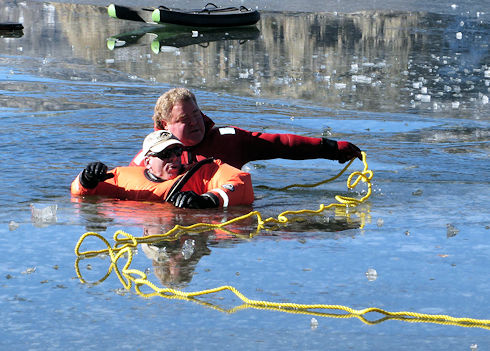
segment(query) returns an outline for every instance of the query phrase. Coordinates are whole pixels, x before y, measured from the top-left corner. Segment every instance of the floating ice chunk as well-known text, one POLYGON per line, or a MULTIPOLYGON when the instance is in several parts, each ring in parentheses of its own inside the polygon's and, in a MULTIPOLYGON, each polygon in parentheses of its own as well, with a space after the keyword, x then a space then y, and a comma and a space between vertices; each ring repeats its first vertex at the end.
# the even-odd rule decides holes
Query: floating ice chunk
POLYGON ((456 39, 461 40, 463 36, 461 32, 457 32, 456 35, 456 39))
POLYGON ((353 73, 354 73, 358 72, 359 66, 358 68, 358 64, 351 64, 351 70, 349 70, 353 73))
POLYGON ((192 31, 192 37, 198 37, 199 33, 198 31, 192 31))
POLYGON ((421 87, 421 93, 423 94, 427 94, 427 87, 421 87))
POLYGON ((452 4, 451 7, 453 9, 455 9, 459 6, 456 4, 452 4))
POLYGON ((446 226, 447 228, 447 238, 453 237, 457 235, 459 233, 459 229, 458 229, 451 224, 448 223, 446 226))
POLYGON ((352 80, 353 82, 369 84, 372 82, 372 79, 373 78, 362 75, 354 75, 352 76, 352 80))
POLYGON ((377 226, 380 227, 382 227, 384 223, 384 220, 382 218, 378 218, 377 222, 377 226))
POLYGON ((336 89, 345 89, 347 85, 344 83, 335 83, 335 85, 334 85, 336 89))
POLYGON ((490 78, 490 70, 486 70, 485 72, 484 70, 484 74, 485 78, 490 78))
POLYGON ((56 216, 57 208, 58 208, 57 204, 52 205, 42 208, 36 208, 34 204, 31 204, 31 221, 36 225, 42 226, 46 226, 51 224, 56 223, 57 219, 56 216))
POLYGON ((112 64, 116 61, 113 59, 106 59, 105 62, 107 64, 112 64))
POLYGON ((420 89, 422 87, 422 83, 420 82, 413 82, 412 86, 413 86, 414 89, 420 89))
POLYGON ((24 271, 20 273, 24 274, 31 274, 35 272, 36 271, 36 267, 30 267, 32 268, 28 268, 24 271))
POLYGON ((9 230, 11 231, 16 230, 19 226, 19 224, 12 220, 12 221, 9 222, 9 230))
POLYGON ((489 100, 488 96, 484 95, 482 97, 482 103, 484 104, 488 104, 489 100))
POLYGON ((470 348, 472 351, 476 351, 478 349, 478 345, 476 344, 472 344, 471 343, 470 348))
POLYGON ((239 78, 241 78, 245 79, 249 77, 249 75, 248 71, 247 71, 243 73, 239 73, 239 78))
POLYGON ((422 94, 420 96, 420 101, 423 102, 429 102, 431 101, 431 97, 430 95, 422 94))
POLYGON ((369 268, 366 273, 365 273, 368 280, 371 281, 375 281, 377 278, 377 271, 375 269, 371 268, 369 268))
POLYGON ((318 328, 318 322, 316 318, 312 318, 310 322, 311 329, 314 330, 318 328))
POLYGON ((460 105, 460 102, 456 101, 452 102, 452 105, 451 105, 453 109, 458 109, 460 105))
POLYGON ((184 243, 181 251, 183 256, 185 260, 187 260, 191 257, 195 250, 195 240, 191 239, 187 239, 184 243))

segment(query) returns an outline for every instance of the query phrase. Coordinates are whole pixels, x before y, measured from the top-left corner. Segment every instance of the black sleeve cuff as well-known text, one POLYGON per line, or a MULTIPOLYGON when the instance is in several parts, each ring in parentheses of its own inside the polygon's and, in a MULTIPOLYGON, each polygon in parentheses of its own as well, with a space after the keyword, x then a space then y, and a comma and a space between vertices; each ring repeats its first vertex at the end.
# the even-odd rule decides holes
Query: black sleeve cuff
POLYGON ((208 192, 201 195, 201 196, 206 197, 209 201, 210 208, 214 207, 218 207, 219 205, 219 200, 218 196, 217 196, 213 193, 208 192))
POLYGON ((322 138, 322 142, 321 143, 323 151, 324 158, 330 159, 333 160, 338 160, 338 148, 337 141, 330 139, 326 138, 322 138))

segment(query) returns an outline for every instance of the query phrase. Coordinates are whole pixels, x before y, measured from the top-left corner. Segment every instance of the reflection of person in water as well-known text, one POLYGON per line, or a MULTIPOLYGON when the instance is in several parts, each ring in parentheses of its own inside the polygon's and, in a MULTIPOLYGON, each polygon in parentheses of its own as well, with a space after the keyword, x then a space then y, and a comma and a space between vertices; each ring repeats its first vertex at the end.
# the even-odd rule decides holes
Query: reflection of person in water
POLYGON ((100 162, 90 163, 76 178, 72 183, 71 189, 72 195, 102 195, 125 200, 154 201, 168 201, 180 208, 209 208, 251 204, 254 197, 250 174, 239 170, 218 160, 208 159, 189 166, 187 172, 181 161, 182 143, 169 132, 164 130, 151 132, 144 140, 143 149, 145 157, 144 161, 145 167, 117 167, 108 174, 106 165, 100 162))
MULTIPOLYGON (((142 244, 141 246, 143 251, 148 258, 152 260, 154 273, 163 285, 174 288, 181 288, 191 281, 195 269, 197 264, 202 257, 211 253, 211 251, 207 246, 208 234, 204 233, 194 235, 184 234, 176 240, 166 241, 162 241, 152 244, 142 244)), ((145 232, 149 234, 146 227, 145 232)))

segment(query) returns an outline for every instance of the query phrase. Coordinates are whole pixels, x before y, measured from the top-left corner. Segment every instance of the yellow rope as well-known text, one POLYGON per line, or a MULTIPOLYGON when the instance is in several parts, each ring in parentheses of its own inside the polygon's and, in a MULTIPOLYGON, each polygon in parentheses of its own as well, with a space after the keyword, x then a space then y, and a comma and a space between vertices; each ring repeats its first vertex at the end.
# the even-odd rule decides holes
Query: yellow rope
MULTIPOLYGON (((246 214, 221 223, 198 223, 188 226, 175 225, 174 227, 165 233, 146 236, 136 238, 129 234, 122 231, 117 231, 113 237, 116 245, 111 249, 116 252, 134 244, 149 243, 164 240, 175 240, 184 233, 193 232, 200 232, 213 229, 223 229, 232 224, 243 221, 254 216, 257 218, 257 228, 255 232, 250 234, 247 238, 252 238, 261 230, 265 228, 265 225, 270 225, 274 223, 283 224, 287 223, 291 220, 288 216, 307 214, 316 215, 332 208, 346 208, 350 206, 357 206, 367 200, 371 195, 372 191, 371 180, 373 176, 373 172, 368 169, 365 152, 362 152, 362 160, 364 167, 363 171, 357 171, 352 173, 347 180, 347 187, 351 189, 355 188, 361 181, 367 184, 367 194, 360 199, 338 195, 334 198, 339 202, 327 205, 321 204, 317 210, 301 209, 303 210, 288 210, 281 213, 275 218, 271 217, 264 219, 259 211, 252 211, 246 214)), ((80 246, 87 236, 97 236, 97 233, 87 232, 79 240, 75 248, 75 252, 77 256, 92 256, 109 252, 110 245, 105 239, 101 239, 107 247, 106 249, 80 252, 80 246)), ((346 171, 353 161, 352 159, 336 176, 327 180, 328 181, 336 179, 346 171)), ((280 189, 287 189, 293 186, 309 187, 313 185, 302 185, 297 184, 280 189)), ((318 185, 327 182, 323 181, 315 184, 318 185)))
MULTIPOLYGON (((490 329, 490 320, 484 320, 469 318, 457 318, 446 315, 434 315, 402 311, 398 312, 390 312, 377 308, 368 308, 357 310, 341 305, 282 303, 250 299, 232 286, 225 286, 194 292, 185 292, 169 288, 160 288, 147 279, 147 275, 142 271, 129 268, 133 258, 133 251, 139 244, 165 240, 175 240, 185 232, 198 232, 219 228, 226 231, 225 227, 253 216, 257 217, 257 228, 255 233, 251 233, 248 237, 254 237, 266 224, 275 223, 283 224, 292 220, 287 216, 302 214, 318 214, 330 208, 338 209, 358 206, 364 202, 370 197, 372 192, 371 181, 374 173, 367 168, 366 155, 363 151, 362 160, 364 167, 363 171, 355 171, 347 178, 347 188, 352 189, 358 185, 361 181, 367 184, 367 193, 360 199, 338 195, 334 198, 339 202, 327 205, 321 204, 317 210, 291 210, 282 212, 275 218, 271 217, 264 220, 259 211, 254 211, 219 224, 199 223, 188 226, 176 225, 166 233, 137 238, 120 230, 115 233, 113 237, 115 243, 113 247, 100 233, 88 232, 81 236, 75 247, 76 258, 75 269, 79 278, 83 283, 87 283, 80 272, 79 263, 83 258, 95 256, 101 254, 108 254, 111 260, 107 274, 95 283, 102 283, 114 271, 126 290, 130 290, 134 284, 135 290, 138 295, 145 297, 159 296, 171 299, 177 299, 193 301, 229 314, 247 308, 264 309, 292 313, 298 313, 337 318, 350 318, 355 317, 367 324, 375 324, 390 319, 412 322, 424 322, 490 329), (225 290, 232 291, 244 304, 227 311, 204 301, 197 300, 196 297, 220 292, 225 290), (99 238, 107 248, 99 250, 80 251, 81 244, 89 237, 99 238), (377 321, 370 322, 363 315, 374 311, 385 316, 377 321), (336 310, 346 312, 339 314, 330 314, 311 310, 336 310), (121 270, 118 266, 118 260, 125 255, 128 259, 121 270), (148 287, 153 292, 147 293, 141 291, 141 287, 148 287)), ((318 183, 307 185, 295 184, 273 190, 286 190, 292 187, 311 187, 320 185, 338 178, 352 164, 352 159, 337 176, 318 183)))
MULTIPOLYGON (((160 288, 148 280, 146 273, 136 269, 128 269, 134 256, 131 248, 127 246, 116 254, 110 248, 109 253, 112 262, 109 271, 99 282, 105 280, 113 268, 120 281, 127 290, 131 289, 134 283, 135 292, 142 297, 149 298, 155 296, 159 296, 171 299, 177 299, 196 302, 202 305, 228 313, 234 313, 240 310, 248 308, 273 310, 282 312, 306 314, 323 317, 342 318, 351 318, 355 317, 367 324, 377 324, 387 320, 396 320, 410 322, 432 323, 465 327, 476 327, 490 330, 490 320, 454 317, 447 315, 436 315, 403 311, 391 312, 378 308, 367 308, 358 310, 341 305, 284 303, 250 299, 232 286, 228 285, 210 289, 192 292, 186 292, 170 288, 160 288), (225 310, 206 302, 195 299, 201 296, 226 291, 230 291, 245 304, 229 310, 225 310), (386 316, 376 321, 369 321, 363 316, 373 311, 386 316), (313 310, 334 310, 347 312, 343 314, 330 314, 317 312, 313 310), (122 269, 119 270, 117 263, 120 258, 127 255, 127 260, 122 269), (152 292, 146 293, 141 290, 142 286, 149 288, 152 292)), ((81 258, 78 257, 75 264, 76 271, 80 280, 85 283, 79 268, 81 258)))

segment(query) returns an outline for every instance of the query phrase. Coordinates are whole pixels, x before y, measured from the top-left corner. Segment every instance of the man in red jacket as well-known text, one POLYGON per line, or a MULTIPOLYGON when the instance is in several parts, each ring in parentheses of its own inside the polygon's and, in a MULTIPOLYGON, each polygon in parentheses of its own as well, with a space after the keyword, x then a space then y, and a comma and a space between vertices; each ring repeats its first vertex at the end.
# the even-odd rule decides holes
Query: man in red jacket
MULTIPOLYGON (((194 94, 185 88, 176 88, 168 91, 159 98, 155 106, 153 118, 155 130, 169 130, 184 144, 188 163, 198 161, 212 156, 239 169, 249 161, 279 158, 299 160, 305 159, 324 158, 338 161, 344 163, 356 157, 361 158, 361 150, 356 146, 346 141, 335 141, 330 139, 307 137, 291 134, 276 134, 247 131, 236 127, 216 127, 213 121, 203 114, 199 108, 194 94)), ((129 165, 143 165, 144 157, 141 151, 133 159, 129 165)))

